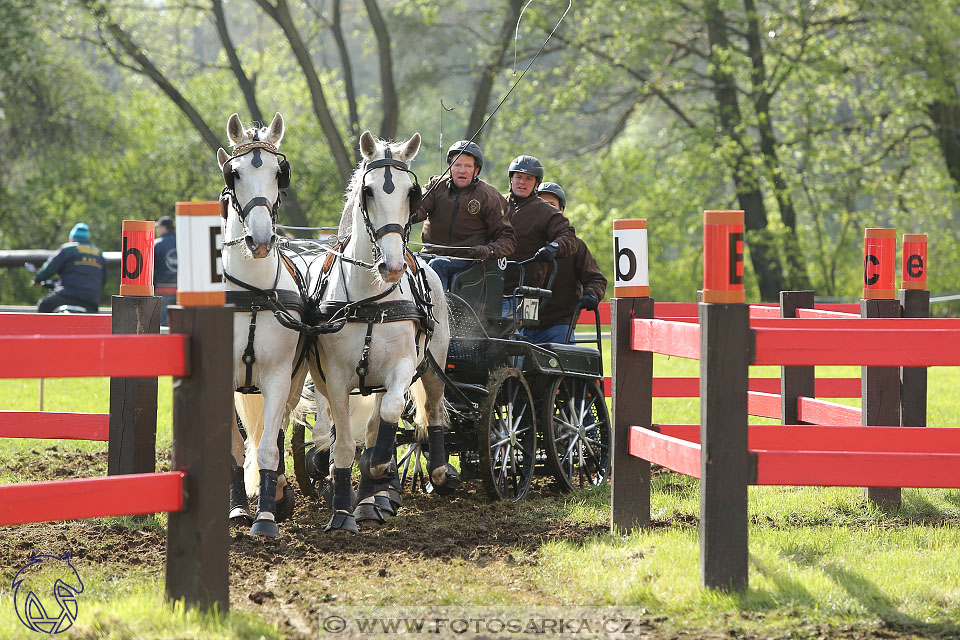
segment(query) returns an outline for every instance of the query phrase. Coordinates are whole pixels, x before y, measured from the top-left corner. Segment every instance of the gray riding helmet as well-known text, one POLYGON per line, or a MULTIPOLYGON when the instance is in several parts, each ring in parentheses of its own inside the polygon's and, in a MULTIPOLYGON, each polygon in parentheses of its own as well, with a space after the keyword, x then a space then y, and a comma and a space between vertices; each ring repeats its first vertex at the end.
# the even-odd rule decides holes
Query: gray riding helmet
POLYGON ((508 177, 512 177, 512 173, 519 172, 535 176, 538 183, 542 181, 544 174, 544 168, 541 162, 535 157, 528 155, 522 155, 515 158, 510 164, 508 170, 508 177))
POLYGON ((564 209, 566 204, 566 199, 564 191, 557 183, 551 182, 543 182, 537 189, 538 194, 546 192, 552 194, 558 198, 561 209, 564 209))

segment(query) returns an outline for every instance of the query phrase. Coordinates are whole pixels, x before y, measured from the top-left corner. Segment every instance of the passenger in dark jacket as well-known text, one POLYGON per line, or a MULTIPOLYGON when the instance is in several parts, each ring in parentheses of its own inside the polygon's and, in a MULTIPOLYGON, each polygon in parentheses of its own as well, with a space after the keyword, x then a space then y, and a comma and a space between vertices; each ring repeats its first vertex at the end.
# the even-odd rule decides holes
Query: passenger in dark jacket
MULTIPOLYGON (((524 270, 524 286, 545 287, 549 272, 547 266, 551 260, 573 254, 577 249, 575 229, 562 214, 537 196, 536 189, 542 180, 544 173, 542 164, 534 157, 525 155, 514 158, 509 167, 510 188, 507 217, 514 229, 518 244, 510 259, 520 261, 535 257, 541 262, 526 266, 524 270)), ((511 294, 519 284, 520 271, 515 267, 509 267, 505 276, 505 294, 511 294)))
POLYGON ((54 255, 45 262, 35 275, 34 284, 39 286, 41 282, 59 276, 59 280, 53 292, 42 299, 38 305, 38 312, 48 313, 63 305, 72 305, 84 307, 90 313, 97 313, 102 288, 106 281, 107 273, 105 261, 99 249, 91 243, 89 226, 84 223, 77 223, 71 230, 68 243, 63 244, 54 255))
POLYGON ((412 223, 424 221, 422 236, 425 243, 430 244, 427 251, 441 255, 429 263, 440 276, 445 289, 449 289, 455 275, 472 265, 474 260, 482 260, 494 256, 500 258, 509 256, 515 248, 514 231, 505 218, 506 201, 495 188, 478 178, 483 162, 482 153, 476 144, 466 141, 460 141, 449 147, 447 159, 451 169, 447 178, 433 177, 426 187, 426 196, 417 212, 411 218, 412 223))
MULTIPOLYGON (((577 249, 574 254, 557 260, 558 268, 552 289, 553 294, 539 310, 540 328, 535 330, 525 330, 524 335, 527 340, 537 343, 563 343, 567 341, 567 332, 577 306, 581 303, 584 309, 595 310, 605 294, 607 281, 587 246, 581 239, 577 238, 577 249)), ((543 182, 538 189, 538 196, 561 212, 565 209, 566 198, 562 188, 552 182, 543 182)))

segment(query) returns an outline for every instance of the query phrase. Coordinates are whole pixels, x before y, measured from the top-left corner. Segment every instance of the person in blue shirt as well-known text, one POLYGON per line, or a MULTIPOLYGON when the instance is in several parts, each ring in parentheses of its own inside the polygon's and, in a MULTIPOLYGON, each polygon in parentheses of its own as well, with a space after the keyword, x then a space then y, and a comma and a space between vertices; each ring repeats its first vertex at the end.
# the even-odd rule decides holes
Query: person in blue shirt
POLYGON ((40 286, 42 282, 59 276, 59 280, 53 292, 42 299, 38 305, 38 312, 49 313, 62 305, 72 305, 84 307, 89 313, 97 313, 103 285, 107 277, 106 263, 100 250, 91 243, 90 230, 88 225, 82 222, 74 225, 69 236, 69 242, 62 245, 53 256, 46 261, 34 276, 34 284, 40 286))
POLYGON ((155 230, 154 263, 154 276, 155 294, 161 298, 161 326, 168 326, 167 307, 171 304, 176 304, 177 278, 177 246, 174 219, 169 216, 162 216, 156 222, 155 230))

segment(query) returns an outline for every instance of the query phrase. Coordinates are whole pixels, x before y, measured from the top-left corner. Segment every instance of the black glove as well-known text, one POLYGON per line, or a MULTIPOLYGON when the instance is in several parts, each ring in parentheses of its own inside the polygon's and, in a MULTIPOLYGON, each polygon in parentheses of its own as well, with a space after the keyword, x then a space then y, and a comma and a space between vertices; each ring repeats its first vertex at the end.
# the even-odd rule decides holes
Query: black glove
POLYGON ((557 242, 551 242, 538 250, 534 257, 535 261, 542 262, 549 262, 555 260, 559 249, 557 242))
POLYGON ((583 295, 580 301, 580 305, 585 309, 593 311, 598 308, 599 301, 593 294, 587 293, 583 295))
POLYGON ((480 245, 472 247, 469 251, 469 258, 484 260, 490 257, 493 253, 493 252, 489 245, 480 245))

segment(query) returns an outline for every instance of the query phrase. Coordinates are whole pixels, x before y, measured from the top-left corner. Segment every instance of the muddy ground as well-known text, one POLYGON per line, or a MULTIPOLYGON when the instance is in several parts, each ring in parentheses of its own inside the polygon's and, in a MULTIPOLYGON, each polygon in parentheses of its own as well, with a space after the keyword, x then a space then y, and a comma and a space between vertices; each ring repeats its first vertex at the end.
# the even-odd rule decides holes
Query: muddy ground
MULTIPOLYGON (((639 608, 576 610, 556 602, 556 595, 533 588, 524 578, 525 572, 535 570, 532 552, 546 541, 562 540, 576 544, 607 533, 606 526, 570 523, 557 515, 554 502, 564 500, 549 480, 538 478, 531 494, 542 497, 531 505, 492 504, 479 481, 469 481, 454 500, 419 494, 407 495, 401 515, 380 527, 355 536, 322 534, 329 515, 327 509, 300 497, 293 520, 283 525, 280 539, 267 541, 252 538, 241 529, 231 529, 231 609, 254 612, 279 625, 283 636, 297 640, 329 635, 339 629, 328 626, 365 608, 404 603, 398 615, 446 618, 442 626, 405 637, 510 638, 519 637, 675 638, 694 637, 731 638, 882 638, 913 637, 908 631, 891 628, 879 621, 864 628, 811 624, 800 621, 786 633, 745 632, 737 615, 717 629, 690 629, 681 622, 639 608), (516 621, 518 612, 540 611, 547 621, 560 614, 573 615, 574 622, 526 622, 518 626, 481 628, 477 622, 464 621, 470 612, 451 606, 426 610, 433 592, 450 594, 449 583, 465 575, 489 580, 490 600, 515 602, 503 615, 516 621), (442 628, 453 620, 461 620, 461 628, 442 628)), ((27 525, 4 530, 0 540, 0 567, 21 567, 34 552, 59 553, 66 549, 81 563, 95 563, 120 576, 134 568, 163 583, 166 535, 156 524, 139 528, 105 520, 27 525)), ((38 448, 12 463, 16 472, 37 481, 103 475, 106 471, 106 453, 62 455, 52 448, 38 448)), ((382 635, 348 629, 335 634, 339 638, 374 638, 382 635)), ((664 522, 658 525, 696 527, 696 521, 664 522)))

